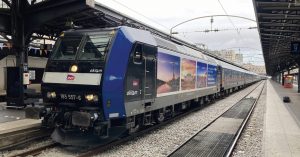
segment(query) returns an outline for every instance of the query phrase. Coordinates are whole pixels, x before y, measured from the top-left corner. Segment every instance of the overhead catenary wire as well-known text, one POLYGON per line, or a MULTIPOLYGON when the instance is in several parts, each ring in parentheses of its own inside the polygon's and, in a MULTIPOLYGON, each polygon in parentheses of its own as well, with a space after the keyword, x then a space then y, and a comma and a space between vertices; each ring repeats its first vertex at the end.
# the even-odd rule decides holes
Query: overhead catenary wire
POLYGON ((135 13, 141 16, 154 23, 160 26, 165 28, 165 29, 169 30, 171 28, 167 28, 169 27, 163 25, 156 21, 152 19, 151 19, 148 17, 142 14, 131 8, 120 2, 116 0, 111 0, 118 4, 135 13))
MULTIPOLYGON (((236 39, 237 39, 237 43, 239 43, 241 36, 240 31, 238 30, 233 22, 229 16, 227 16, 230 22, 236 30, 238 35, 236 39)), ((220 0, 218 0, 218 2, 220 5, 225 14, 228 15, 228 14, 220 0)))
MULTIPOLYGON (((154 20, 149 18, 149 17, 146 16, 131 8, 122 3, 117 1, 118 0, 111 0, 114 2, 118 4, 119 5, 120 5, 125 8, 135 13, 136 14, 137 14, 154 23, 168 30, 170 29, 169 27, 165 26, 154 20)), ((191 39, 187 38, 186 36, 182 36, 182 39, 183 37, 186 41, 191 42, 191 39)))
MULTIPOLYGON (((235 25, 229 16, 227 16, 230 22, 237 31, 238 35, 240 33, 235 25)), ((222 9, 226 15, 228 15, 227 11, 225 9, 220 0, 218 0, 219 3, 222 9)))
POLYGON ((177 32, 175 33, 181 33, 185 34, 190 33, 204 33, 215 32, 226 31, 230 31, 235 30, 233 31, 237 30, 241 31, 242 30, 247 30, 255 28, 253 27, 246 27, 244 28, 239 28, 233 29, 229 28, 219 29, 215 28, 217 29, 211 29, 199 30, 191 31, 177 32))

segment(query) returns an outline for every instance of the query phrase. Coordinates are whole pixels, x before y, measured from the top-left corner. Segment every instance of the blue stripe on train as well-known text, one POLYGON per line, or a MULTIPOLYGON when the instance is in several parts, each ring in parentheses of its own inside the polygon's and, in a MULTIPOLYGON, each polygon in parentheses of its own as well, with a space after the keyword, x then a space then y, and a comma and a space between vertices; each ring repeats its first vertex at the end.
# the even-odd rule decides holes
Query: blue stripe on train
POLYGON ((107 63, 106 63, 104 72, 102 93, 103 95, 103 103, 104 114, 107 121, 109 118, 109 114, 120 117, 126 117, 124 98, 124 84, 128 63, 128 59, 132 48, 133 42, 128 39, 124 33, 121 28, 117 33, 116 37, 108 57, 107 63))

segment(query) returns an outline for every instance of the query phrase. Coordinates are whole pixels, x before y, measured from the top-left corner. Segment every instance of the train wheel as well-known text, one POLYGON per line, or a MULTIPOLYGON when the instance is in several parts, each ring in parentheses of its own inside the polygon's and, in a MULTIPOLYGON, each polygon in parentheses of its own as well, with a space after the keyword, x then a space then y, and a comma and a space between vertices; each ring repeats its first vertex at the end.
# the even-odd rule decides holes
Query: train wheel
POLYGON ((136 116, 135 116, 128 118, 128 120, 127 125, 129 130, 129 134, 132 134, 136 132, 140 129, 141 120, 140 117, 136 116))
POLYGON ((164 113, 165 115, 164 110, 165 109, 159 109, 156 113, 155 111, 154 118, 155 122, 158 123, 158 124, 163 122, 165 118, 164 113))

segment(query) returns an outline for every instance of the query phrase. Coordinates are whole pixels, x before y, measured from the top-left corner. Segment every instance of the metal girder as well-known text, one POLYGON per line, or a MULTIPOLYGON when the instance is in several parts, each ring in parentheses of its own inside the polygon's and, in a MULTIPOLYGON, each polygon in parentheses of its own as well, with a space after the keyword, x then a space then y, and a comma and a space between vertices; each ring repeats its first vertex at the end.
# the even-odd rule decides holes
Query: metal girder
POLYGON ((57 0, 52 0, 50 1, 44 1, 46 2, 35 4, 37 5, 30 6, 26 12, 26 24, 25 28, 31 31, 38 28, 45 23, 60 17, 74 13, 82 11, 86 9, 89 9, 94 7, 94 1, 88 0, 63 0, 65 1, 57 0))
POLYGON ((300 33, 300 31, 298 30, 294 30, 280 29, 272 29, 260 28, 262 31, 267 32, 283 32, 288 33, 286 32, 291 33, 300 33))
MULTIPOLYGON (((24 13, 22 13, 25 23, 24 22, 24 27, 25 33, 28 33, 39 30, 41 26, 48 22, 54 21, 56 19, 60 17, 67 17, 67 15, 71 15, 85 10, 86 9, 90 9, 94 8, 94 4, 95 5, 93 0, 66 0, 62 1, 60 0, 47 0, 49 1, 42 2, 32 5, 29 4, 28 1, 24 1, 24 6, 22 6, 24 9, 24 13)), ((0 32, 4 32, 8 34, 11 34, 11 26, 10 9, 0 9, 0 32)))
POLYGON ((275 27, 300 27, 300 23, 298 24, 289 23, 275 22, 259 22, 259 24, 263 26, 267 26, 272 27, 270 26, 275 27))
POLYGON ((276 72, 294 64, 295 60, 299 59, 299 57, 291 55, 290 50, 290 43, 293 41, 300 41, 300 6, 295 5, 295 1, 287 0, 253 0, 253 3, 255 11, 258 24, 260 38, 266 66, 267 73, 270 75, 276 72), (276 67, 280 64, 280 68, 276 67))
POLYGON ((262 11, 298 11, 300 8, 299 6, 297 6, 290 8, 292 7, 289 8, 285 6, 273 6, 269 7, 264 7, 263 9, 259 10, 258 14, 259 13, 262 11))
POLYGON ((278 1, 262 0, 256 0, 257 5, 260 7, 276 6, 281 6, 288 7, 295 6, 293 2, 285 1, 278 1))
POLYGON ((11 7, 11 2, 10 2, 7 0, 2 0, 7 6, 11 7))
POLYGON ((273 15, 275 16, 262 16, 261 18, 265 20, 300 20, 300 19, 299 15, 293 16, 286 16, 288 17, 281 16, 277 16, 273 15))
POLYGON ((0 9, 0 32, 9 33, 10 33, 11 27, 10 12, 10 10, 8 9, 0 9))
POLYGON ((276 13, 272 12, 274 13, 267 13, 263 12, 265 13, 259 13, 258 11, 258 16, 269 17, 280 17, 284 18, 289 17, 296 17, 300 15, 298 14, 290 14, 276 13))

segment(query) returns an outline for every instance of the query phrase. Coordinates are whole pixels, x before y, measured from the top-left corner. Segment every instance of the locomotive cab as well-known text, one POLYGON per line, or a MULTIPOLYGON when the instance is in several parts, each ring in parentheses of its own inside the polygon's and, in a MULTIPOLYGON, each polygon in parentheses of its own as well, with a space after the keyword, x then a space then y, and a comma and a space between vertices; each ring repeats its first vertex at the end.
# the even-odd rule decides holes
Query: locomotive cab
POLYGON ((96 128, 101 128, 93 131, 98 131, 97 134, 101 136, 107 136, 107 129, 108 125, 104 118, 101 97, 102 97, 101 90, 103 73, 107 55, 110 49, 115 34, 113 29, 105 29, 100 31, 70 31, 62 33, 56 42, 52 54, 47 63, 43 77, 42 90, 43 99, 45 104, 45 108, 40 115, 43 117, 42 125, 48 127, 55 127, 65 131, 71 130, 69 131, 79 130, 83 131, 88 130, 89 127, 96 125, 96 128))

